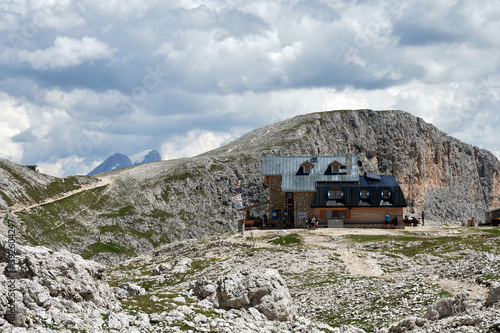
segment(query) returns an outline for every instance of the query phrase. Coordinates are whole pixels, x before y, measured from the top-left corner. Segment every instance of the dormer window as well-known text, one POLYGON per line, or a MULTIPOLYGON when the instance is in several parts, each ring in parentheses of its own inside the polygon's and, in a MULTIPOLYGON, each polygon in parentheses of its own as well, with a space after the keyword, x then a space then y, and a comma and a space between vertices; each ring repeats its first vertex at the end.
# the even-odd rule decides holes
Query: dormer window
POLYGON ((309 161, 305 161, 305 162, 301 164, 302 172, 304 174, 310 174, 312 171, 313 166, 314 168, 314 164, 309 161))
POLYGON ((343 164, 337 161, 333 161, 333 162, 329 164, 331 174, 337 174, 341 173, 341 169, 343 165, 343 164))

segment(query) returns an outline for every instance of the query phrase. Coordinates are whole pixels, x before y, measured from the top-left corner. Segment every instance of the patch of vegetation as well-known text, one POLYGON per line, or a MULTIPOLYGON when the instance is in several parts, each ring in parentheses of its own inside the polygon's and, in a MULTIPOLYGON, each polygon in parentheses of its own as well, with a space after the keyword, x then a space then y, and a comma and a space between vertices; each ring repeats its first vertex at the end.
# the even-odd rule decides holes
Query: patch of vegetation
POLYGON ((186 170, 181 172, 176 172, 172 174, 167 176, 164 180, 167 181, 174 181, 185 180, 187 179, 196 177, 196 175, 186 170))
POLYGON ((128 256, 135 255, 135 251, 120 245, 108 242, 102 243, 104 242, 97 242, 87 246, 82 255, 83 259, 89 259, 99 253, 107 253, 124 254, 128 256))
POLYGON ((114 218, 118 217, 131 216, 135 214, 135 210, 133 206, 129 205, 128 206, 122 207, 118 209, 119 210, 113 213, 101 214, 100 216, 104 217, 105 218, 114 218))
POLYGON ((296 233, 292 233, 294 234, 289 234, 283 237, 278 238, 271 241, 273 244, 278 245, 285 245, 296 244, 300 244, 302 240, 301 239, 300 235, 296 233))
POLYGON ((495 231, 485 229, 484 232, 466 235, 459 233, 455 235, 443 236, 415 235, 350 235, 345 237, 359 243, 376 243, 368 250, 379 252, 395 253, 407 256, 412 257, 420 253, 437 253, 439 257, 448 254, 459 255, 463 250, 468 248, 488 252, 495 252, 500 245, 500 239, 495 231))
POLYGON ((175 215, 169 212, 155 208, 151 213, 150 216, 160 218, 160 220, 165 221, 166 219, 175 217, 175 215))
POLYGON ((360 243, 365 242, 373 242, 384 241, 388 240, 389 236, 387 235, 348 235, 344 237, 351 239, 356 242, 360 243))
POLYGON ((0 192, 0 194, 3 199, 7 204, 9 207, 13 205, 14 203, 4 192, 0 192))

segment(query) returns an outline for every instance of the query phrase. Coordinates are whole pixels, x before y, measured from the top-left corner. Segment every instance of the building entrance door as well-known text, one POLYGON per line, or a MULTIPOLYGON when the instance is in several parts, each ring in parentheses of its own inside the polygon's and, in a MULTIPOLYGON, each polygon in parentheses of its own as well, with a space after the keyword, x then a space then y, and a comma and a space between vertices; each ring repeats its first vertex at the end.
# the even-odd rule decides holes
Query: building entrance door
POLYGON ((287 203, 288 217, 287 216, 288 221, 287 226, 289 227, 293 227, 295 226, 294 209, 294 193, 290 192, 287 192, 286 195, 287 199, 287 203))

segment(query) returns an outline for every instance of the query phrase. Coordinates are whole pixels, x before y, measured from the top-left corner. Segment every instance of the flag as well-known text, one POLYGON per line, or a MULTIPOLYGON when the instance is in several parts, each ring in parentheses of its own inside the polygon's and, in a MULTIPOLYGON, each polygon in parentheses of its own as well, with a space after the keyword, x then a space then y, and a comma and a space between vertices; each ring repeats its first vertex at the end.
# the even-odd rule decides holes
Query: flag
POLYGON ((236 185, 237 186, 242 186, 242 180, 237 180, 236 185))
POLYGON ((232 197, 232 200, 235 204, 237 209, 243 208, 242 202, 242 198, 241 194, 238 194, 232 197))

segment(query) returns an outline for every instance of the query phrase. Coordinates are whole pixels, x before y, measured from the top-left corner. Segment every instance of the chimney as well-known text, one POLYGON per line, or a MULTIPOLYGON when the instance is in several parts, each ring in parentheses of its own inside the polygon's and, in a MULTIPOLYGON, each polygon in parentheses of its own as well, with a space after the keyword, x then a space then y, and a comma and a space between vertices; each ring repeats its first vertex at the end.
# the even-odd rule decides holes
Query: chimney
POLYGON ((352 170, 352 157, 351 153, 347 153, 346 156, 346 171, 347 175, 350 175, 352 170))

